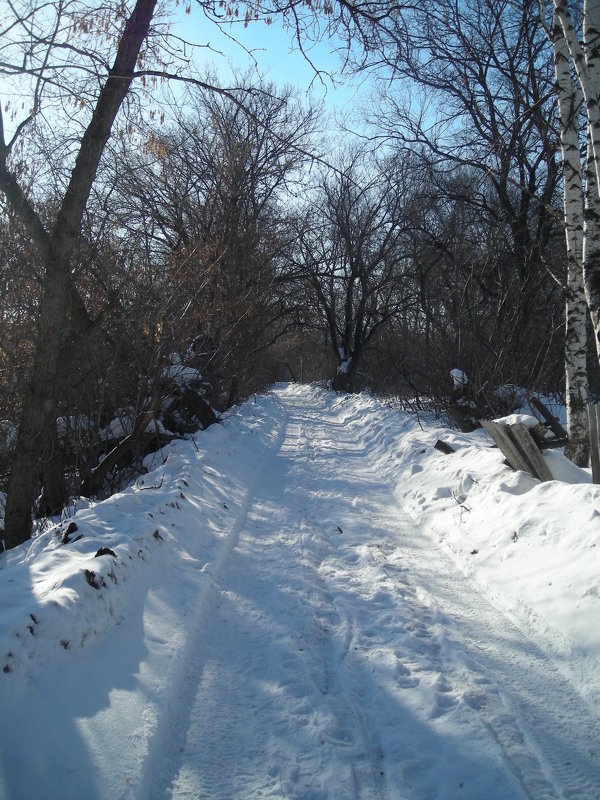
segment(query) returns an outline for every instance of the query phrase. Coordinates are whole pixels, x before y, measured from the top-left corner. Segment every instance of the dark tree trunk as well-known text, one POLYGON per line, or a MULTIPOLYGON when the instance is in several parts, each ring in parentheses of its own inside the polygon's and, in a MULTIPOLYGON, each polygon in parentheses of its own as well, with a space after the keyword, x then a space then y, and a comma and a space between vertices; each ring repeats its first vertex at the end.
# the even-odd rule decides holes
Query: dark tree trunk
MULTIPOLYGON (((101 157, 109 137, 113 123, 131 84, 140 50, 149 30, 157 0, 138 0, 124 28, 113 66, 101 91, 89 125, 84 134, 71 178, 51 234, 46 239, 41 223, 19 189, 15 177, 6 170, 6 154, 1 152, 0 186, 16 212, 26 216, 23 220, 34 233, 45 258, 46 271, 41 294, 37 345, 29 391, 24 400, 5 512, 5 547, 11 548, 25 541, 30 536, 37 477, 43 470, 44 452, 52 452, 56 419, 57 383, 57 369, 65 322, 68 316, 71 287, 71 260, 80 232, 82 218, 101 157)), ((47 473, 48 486, 55 502, 63 490, 54 475, 47 473)))
POLYGON ((357 358, 353 355, 349 362, 345 362, 344 369, 338 369, 332 383, 332 388, 336 391, 351 393, 355 392, 355 387, 357 371, 357 366, 358 362, 357 358))
POLYGON ((25 399, 16 445, 16 454, 10 478, 5 513, 5 545, 7 549, 22 543, 30 536, 32 522, 32 511, 38 479, 43 466, 43 453, 51 451, 56 422, 55 380, 60 338, 66 317, 69 280, 68 271, 48 263, 42 293, 37 344, 33 372, 28 393, 25 399))
POLYGON ((59 514, 66 505, 68 498, 68 493, 65 478, 63 449, 58 436, 55 422, 46 430, 47 438, 47 445, 42 457, 41 479, 42 485, 42 497, 38 511, 40 516, 53 516, 59 514))

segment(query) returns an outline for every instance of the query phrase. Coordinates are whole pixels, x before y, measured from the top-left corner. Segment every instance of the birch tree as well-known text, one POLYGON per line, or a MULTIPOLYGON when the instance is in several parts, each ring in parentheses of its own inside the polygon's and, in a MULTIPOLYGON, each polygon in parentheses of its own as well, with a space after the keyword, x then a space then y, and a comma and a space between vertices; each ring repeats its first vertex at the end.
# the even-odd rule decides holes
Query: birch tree
POLYGON ((576 154, 572 148, 564 154, 566 179, 572 179, 569 202, 565 206, 565 224, 567 240, 580 237, 580 268, 588 307, 593 327, 597 352, 600 360, 600 242, 597 233, 600 216, 600 2, 596 0, 584 0, 583 5, 576 3, 576 10, 581 13, 581 37, 566 0, 552 0, 553 22, 550 34, 553 44, 557 75, 557 91, 562 123, 564 108, 565 116, 576 102, 583 106, 583 132, 579 124, 579 117, 572 115, 570 123, 573 129, 571 136, 576 132, 587 141, 583 166, 579 166, 579 181, 569 175, 575 166, 576 154), (584 209, 583 227, 579 210, 582 205, 584 209))
POLYGON ((587 307, 584 289, 584 242, 585 228, 579 119, 582 105, 582 94, 577 84, 573 81, 567 43, 562 33, 558 15, 555 11, 551 35, 556 76, 563 173, 564 210, 567 260, 565 355, 568 443, 567 454, 577 465, 587 466, 589 452, 586 403, 588 391, 587 374, 587 307))

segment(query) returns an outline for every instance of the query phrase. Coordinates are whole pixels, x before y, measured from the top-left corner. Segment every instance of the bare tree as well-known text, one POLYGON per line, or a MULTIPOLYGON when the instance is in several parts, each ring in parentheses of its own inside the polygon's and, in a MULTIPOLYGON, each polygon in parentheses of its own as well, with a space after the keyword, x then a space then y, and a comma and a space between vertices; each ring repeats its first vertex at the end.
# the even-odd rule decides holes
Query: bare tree
MULTIPOLYGON (((450 395, 449 372, 457 366, 468 374, 473 391, 477 393, 480 414, 500 413, 502 405, 494 389, 505 384, 533 385, 552 389, 561 383, 562 372, 556 369, 556 356, 562 342, 563 317, 560 288, 540 271, 535 298, 527 315, 521 320, 518 347, 515 342, 515 331, 520 313, 520 286, 514 278, 514 255, 511 231, 498 206, 493 187, 488 185, 485 201, 490 212, 485 213, 477 197, 487 190, 479 171, 468 168, 447 175, 443 170, 439 173, 432 167, 420 172, 419 200, 413 216, 414 232, 414 269, 419 299, 418 312, 405 332, 419 351, 413 365, 420 389, 441 397, 450 395)), ((561 263, 563 255, 559 229, 545 250, 545 260, 561 263)))
MULTIPOLYGON (((70 275, 71 259, 78 240, 82 217, 101 156, 116 117, 134 76, 142 46, 148 34, 157 0, 138 0, 131 14, 124 22, 122 33, 111 67, 102 85, 90 120, 81 139, 73 170, 59 209, 51 227, 46 226, 28 197, 9 159, 21 131, 30 120, 23 120, 10 140, 6 136, 3 120, 0 116, 0 186, 14 214, 18 215, 35 244, 45 268, 40 300, 38 332, 30 387, 24 401, 5 514, 5 541, 8 548, 26 539, 31 529, 31 511, 38 464, 51 464, 56 446, 56 378, 61 341, 69 311, 72 286, 70 275)), ((32 63, 32 69, 38 73, 34 102, 39 103, 45 80, 52 80, 46 67, 55 53, 54 45, 66 24, 66 17, 56 12, 50 37, 38 29, 47 21, 38 19, 34 10, 28 14, 24 12, 10 22, 30 38, 35 37, 33 52, 43 63, 32 63)), ((45 481, 50 506, 61 506, 65 494, 61 472, 50 469, 45 481)), ((84 18, 76 16, 73 24, 83 23, 84 18)), ((29 69, 26 55, 23 68, 29 69)), ((53 66, 52 74, 56 74, 59 67, 53 66)))
MULTIPOLYGON (((91 4, 83 0, 36 4, 31 0, 16 0, 8 5, 0 25, 0 76, 17 83, 13 94, 31 102, 4 102, 0 119, 0 190, 35 244, 43 269, 36 348, 29 389, 25 398, 5 518, 5 543, 9 548, 26 539, 31 528, 31 510, 38 468, 41 464, 47 507, 60 508, 66 489, 54 462, 56 446, 57 367, 64 331, 85 315, 69 313, 75 308, 85 310, 74 290, 70 270, 86 204, 105 147, 126 98, 136 100, 129 90, 135 80, 140 93, 164 79, 187 81, 225 95, 226 91, 205 82, 193 69, 188 42, 159 30, 165 18, 156 13, 156 0, 137 0, 132 9, 123 3, 91 4), (25 135, 39 125, 56 128, 58 119, 66 121, 61 154, 73 170, 66 181, 57 183, 53 217, 50 221, 42 219, 31 188, 21 174, 19 160, 25 135)), ((256 2, 243 9, 244 23, 280 15, 303 46, 307 36, 321 37, 328 24, 348 13, 344 4, 315 8, 298 0, 282 2, 256 2)), ((195 4, 208 21, 221 25, 239 17, 239 7, 235 4, 200 2, 195 4)), ((136 132, 136 116, 119 120, 117 134, 124 137, 136 132)), ((365 3, 361 11, 353 8, 350 14, 373 14, 372 5, 365 3)))
MULTIPOLYGON (((402 10, 396 21, 374 29, 365 58, 358 66, 384 70, 388 80, 420 87, 423 104, 416 103, 413 95, 387 89, 383 112, 376 118, 383 135, 407 146, 420 145, 439 171, 441 163, 450 171, 458 166, 480 171, 485 192, 479 195, 479 210, 489 217, 494 205, 501 225, 507 224, 512 236, 513 281, 517 290, 518 304, 510 340, 516 362, 527 341, 528 320, 535 312, 544 280, 551 280, 546 271, 547 253, 556 219, 553 212, 560 175, 552 56, 535 0, 501 4, 495 0, 469 0, 460 4, 443 1, 432 5, 420 5, 402 10), (489 187, 494 188, 493 200, 490 204, 489 187)), ((571 258, 563 274, 552 276, 563 284, 567 301, 565 347, 570 455, 579 463, 587 463, 587 389, 585 319, 581 289, 571 258)), ((574 53, 573 28, 568 25, 565 2, 560 17, 569 33, 574 53)), ((567 111, 564 103, 560 113, 564 138, 567 111)), ((578 115, 571 109, 571 121, 578 115)))
POLYGON ((514 279, 523 298, 520 316, 525 317, 536 292, 539 273, 543 268, 544 249, 555 223, 552 209, 559 178, 552 114, 553 94, 551 63, 545 53, 546 44, 543 30, 531 17, 526 4, 501 4, 493 0, 472 0, 460 5, 444 1, 431 6, 419 6, 416 11, 402 15, 410 37, 409 51, 391 50, 388 55, 388 70, 399 83, 397 91, 389 91, 376 121, 381 134, 403 146, 416 147, 436 165, 436 171, 466 168, 481 175, 480 189, 470 197, 475 212, 479 204, 483 215, 501 214, 512 236, 514 279), (407 80, 421 92, 425 108, 403 93, 407 80))
MULTIPOLYGON (((0 26, 0 76, 17 83, 14 94, 31 102, 4 102, 0 119, 0 190, 35 245, 43 269, 36 344, 29 390, 25 397, 5 517, 5 546, 12 547, 28 537, 31 527, 31 511, 37 476, 41 464, 47 507, 59 508, 64 500, 65 486, 54 460, 57 448, 55 425, 58 390, 57 373, 61 344, 67 329, 74 329, 78 319, 87 331, 95 326, 77 295, 71 277, 72 262, 86 205, 107 142, 117 121, 117 133, 124 138, 135 133, 142 105, 128 118, 118 113, 136 102, 130 90, 133 81, 142 93, 166 78, 187 81, 224 95, 228 92, 201 79, 189 57, 189 43, 160 30, 164 17, 156 13, 156 0, 138 0, 130 6, 122 3, 92 4, 82 0, 38 4, 30 0, 16 0, 7 5, 0 26), (19 163, 25 136, 37 126, 57 128, 59 118, 65 125, 61 149, 62 161, 73 169, 68 177, 56 183, 52 217, 48 221, 40 215, 34 190, 23 177, 19 163)), ((252 3, 241 11, 244 23, 278 14, 291 29, 301 47, 310 38, 320 38, 335 23, 346 24, 365 15, 374 22, 378 14, 388 17, 393 11, 386 2, 315 6, 296 0, 252 3)), ((240 16, 237 4, 200 2, 195 4, 207 20, 221 25, 240 16)))
POLYGON ((258 364, 273 344, 291 328, 280 299, 281 262, 290 239, 288 200, 298 190, 302 167, 307 160, 318 116, 316 108, 304 108, 289 90, 278 91, 273 85, 261 85, 259 93, 245 98, 244 108, 230 99, 199 91, 189 97, 175 127, 151 131, 147 155, 136 158, 132 156, 118 162, 118 190, 122 211, 117 224, 134 236, 144 235, 154 270, 163 273, 163 298, 159 313, 174 340, 193 348, 195 362, 212 386, 217 406, 236 401, 238 392, 252 391, 259 372, 258 364))
POLYGON ((358 151, 351 155, 337 173, 325 177, 301 220, 298 235, 298 251, 295 263, 296 273, 310 289, 314 297, 314 304, 328 333, 331 349, 337 366, 333 387, 350 391, 354 389, 358 371, 366 349, 373 336, 405 307, 408 301, 406 295, 408 260, 408 208, 414 191, 409 163, 390 162, 378 164, 367 160, 363 152, 358 151))

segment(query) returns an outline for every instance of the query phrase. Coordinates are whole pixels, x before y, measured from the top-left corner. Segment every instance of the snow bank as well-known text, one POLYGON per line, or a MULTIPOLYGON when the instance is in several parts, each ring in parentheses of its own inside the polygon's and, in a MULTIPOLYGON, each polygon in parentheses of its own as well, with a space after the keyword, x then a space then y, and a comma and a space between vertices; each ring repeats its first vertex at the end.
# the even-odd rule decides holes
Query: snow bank
MULTIPOLYGON (((596 623, 600 609, 600 487, 592 485, 589 471, 579 469, 557 452, 543 453, 556 480, 542 484, 527 475, 511 471, 484 431, 465 435, 440 426, 431 416, 399 413, 371 396, 338 395, 310 386, 306 398, 326 397, 331 411, 352 430, 383 476, 394 483, 398 503, 437 532, 441 544, 453 551, 458 567, 490 588, 499 604, 534 626, 567 658, 576 652, 600 660, 600 627, 596 623), (441 437, 457 451, 444 456, 432 447, 441 437)), ((126 491, 83 511, 0 558, 0 670, 15 672, 83 647, 121 621, 132 592, 143 592, 147 583, 161 579, 172 565, 165 555, 209 560, 220 538, 216 526, 224 507, 239 507, 241 486, 257 460, 273 445, 273 422, 282 409, 268 396, 231 410, 223 425, 212 426, 194 441, 180 441, 146 460, 152 470, 126 491), (201 503, 189 501, 188 495, 203 498, 201 503)))
POLYGON ((134 596, 143 595, 149 586, 168 581, 179 560, 209 562, 220 542, 224 509, 233 512, 241 504, 245 477, 270 446, 267 422, 276 411, 268 397, 257 402, 246 406, 242 415, 237 408, 231 411, 225 424, 212 426, 195 440, 179 441, 145 459, 150 472, 137 480, 130 488, 75 514, 72 518, 48 529, 21 546, 0 555, 0 668, 5 674, 29 672, 44 664, 65 657, 65 653, 93 647, 93 641, 121 622, 134 596), (192 496, 202 498, 202 503, 188 499, 192 496))
MULTIPOLYGON (((575 673, 587 698, 596 704, 600 687, 600 541, 600 486, 592 485, 590 471, 578 468, 558 451, 547 451, 543 454, 555 480, 544 483, 508 467, 489 436, 481 430, 465 434, 443 427, 431 417, 395 413, 375 399, 363 396, 337 398, 332 404, 344 409, 343 420, 355 428, 356 436, 368 448, 378 469, 394 484, 398 503, 435 533, 441 546, 450 549, 458 569, 477 580, 497 605, 534 630, 565 670, 575 673), (439 438, 449 443, 456 451, 445 456, 433 448, 439 438)), ((518 421, 534 425, 534 418, 514 415, 518 421)))
MULTIPOLYGON (((544 454, 555 480, 542 484, 527 475, 511 471, 484 431, 465 435, 445 428, 429 416, 402 413, 370 396, 337 395, 316 387, 294 387, 294 402, 328 418, 318 443, 305 438, 301 413, 289 423, 281 389, 231 410, 223 421, 188 441, 178 441, 146 460, 149 472, 121 494, 85 509, 0 558, 0 704, 3 710, 3 731, 0 737, 0 797, 35 797, 47 783, 47 797, 143 797, 151 760, 174 735, 160 710, 173 704, 172 694, 182 683, 188 649, 200 646, 208 588, 217 584, 226 556, 234 550, 256 484, 273 469, 286 427, 286 447, 309 462, 319 453, 335 476, 337 454, 334 432, 343 429, 346 464, 369 462, 369 474, 386 483, 385 503, 395 503, 415 520, 415 535, 451 554, 457 571, 475 580, 488 598, 538 643, 595 709, 600 710, 600 544, 600 487, 591 484, 588 471, 578 469, 556 452, 544 454), (445 456, 433 448, 438 438, 447 441, 456 451, 445 456)), ((403 541, 375 540, 377 525, 352 518, 354 508, 367 508, 364 498, 347 499, 348 490, 367 493, 373 482, 358 490, 356 476, 335 481, 336 519, 311 518, 311 498, 319 497, 320 483, 284 486, 298 515, 306 580, 313 576, 323 610, 333 602, 325 587, 325 568, 338 569, 333 557, 347 556, 347 578, 337 602, 352 607, 352 580, 361 569, 381 580, 390 571, 385 588, 363 580, 370 592, 358 605, 382 636, 398 637, 398 619, 390 611, 393 592, 410 595, 411 586, 403 583, 403 541), (340 543, 327 557, 310 548, 326 547, 321 528, 340 543), (336 515, 343 505, 347 518, 336 515)), ((445 653, 453 653, 454 644, 443 641, 443 609, 432 608, 429 623, 445 653)), ((276 513, 276 497, 256 510, 257 536, 267 527, 260 515, 276 513)), ((373 669, 412 686, 404 672, 398 676, 373 654, 373 669)), ((421 638, 407 627, 421 622, 406 618, 407 640, 415 654, 421 638)), ((458 720, 477 710, 478 698, 462 704, 458 720)), ((386 696, 372 690, 383 716, 386 696)), ((269 520, 272 537, 278 538, 278 518, 269 520)), ((415 615, 430 598, 414 598, 415 615)), ((284 691, 276 681, 269 689, 275 699, 284 691)), ((289 630, 277 633, 291 648, 289 630)), ((440 702, 448 702, 440 675, 440 702)), ((314 632, 323 637, 330 621, 314 632)), ((429 695, 426 684, 413 696, 429 695)))

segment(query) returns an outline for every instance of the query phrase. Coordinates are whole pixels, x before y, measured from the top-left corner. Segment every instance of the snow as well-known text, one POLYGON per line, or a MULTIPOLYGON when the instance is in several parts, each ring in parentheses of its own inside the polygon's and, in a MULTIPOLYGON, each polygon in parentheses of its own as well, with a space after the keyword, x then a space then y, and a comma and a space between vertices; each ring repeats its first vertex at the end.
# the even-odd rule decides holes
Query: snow
MULTIPOLYGON (((183 364, 178 360, 162 371, 162 379, 170 381, 178 387, 184 387, 194 383, 201 384, 203 379, 201 373, 196 369, 183 364)), ((172 359, 176 358, 172 355, 172 359)))
POLYGON ((534 428, 540 424, 538 419, 532 415, 520 413, 515 413, 495 419, 495 422, 510 426, 511 425, 521 424, 528 428, 534 428))
POLYGON ((345 375, 349 373, 350 368, 352 361, 352 356, 348 356, 348 357, 342 360, 337 369, 337 375, 345 375))
POLYGON ((556 451, 544 455, 556 480, 544 483, 509 469, 485 433, 462 434, 444 428, 432 418, 402 413, 369 396, 339 396, 316 386, 283 385, 237 408, 192 441, 177 441, 147 461, 150 471, 126 491, 85 509, 0 558, 0 796, 4 798, 289 798, 309 800, 324 798, 487 798, 591 798, 600 796, 600 568, 600 488, 556 451), (445 456, 432 447, 441 438, 456 450, 445 456))
POLYGON ((455 368, 451 370, 450 375, 453 381, 454 389, 459 389, 463 388, 467 386, 469 382, 468 377, 466 373, 460 369, 455 368))

